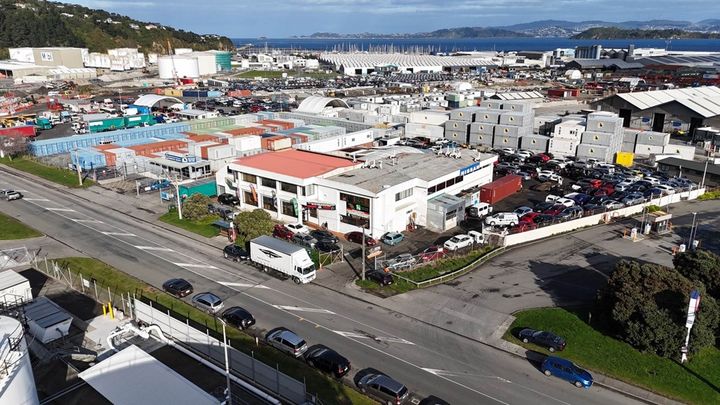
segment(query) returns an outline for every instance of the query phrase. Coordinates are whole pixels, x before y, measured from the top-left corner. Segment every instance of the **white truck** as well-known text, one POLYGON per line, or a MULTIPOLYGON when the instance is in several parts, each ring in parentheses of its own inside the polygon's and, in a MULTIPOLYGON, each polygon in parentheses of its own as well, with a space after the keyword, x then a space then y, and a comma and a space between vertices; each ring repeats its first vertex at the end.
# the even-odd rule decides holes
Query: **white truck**
POLYGON ((283 275, 286 278, 291 278, 297 284, 305 284, 310 282, 316 278, 316 269, 306 250, 302 247, 279 239, 268 236, 261 236, 250 241, 249 246, 250 261, 264 271, 272 270, 283 275))

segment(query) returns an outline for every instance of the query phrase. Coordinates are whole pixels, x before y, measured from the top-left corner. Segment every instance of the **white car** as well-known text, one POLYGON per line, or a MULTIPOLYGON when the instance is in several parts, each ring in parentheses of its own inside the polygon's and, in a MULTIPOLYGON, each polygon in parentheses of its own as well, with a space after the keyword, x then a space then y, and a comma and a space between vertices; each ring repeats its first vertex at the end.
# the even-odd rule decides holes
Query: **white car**
POLYGON ((504 148, 503 147, 502 151, 508 154, 515 154, 516 152, 517 151, 513 148, 508 147, 504 148))
POLYGON ((472 246, 474 239, 468 235, 463 234, 461 235, 457 235, 446 241, 443 245, 444 248, 450 251, 453 251, 467 247, 472 246))
POLYGON ((557 201, 560 197, 556 195, 550 194, 547 196, 546 197, 545 202, 553 202, 557 201))
POLYGON ((658 184, 660 185, 655 185, 654 187, 661 190, 667 195, 675 194, 676 190, 671 186, 664 184, 658 184))
POLYGON ((309 234, 310 231, 308 227, 307 227, 301 223, 291 223, 293 224, 288 224, 284 226, 294 233, 307 234, 309 234))
POLYGON ((591 165, 585 161, 581 160, 579 160, 572 163, 573 167, 581 169, 587 169, 591 168, 591 165))
POLYGON ((8 201, 23 199, 23 194, 19 192, 15 191, 11 191, 5 195, 8 201))
POLYGON ((568 163, 567 161, 560 159, 552 159, 545 163, 549 164, 552 163, 564 169, 565 169, 568 163))
POLYGON ((517 214, 513 213, 498 213, 491 216, 485 218, 485 224, 493 226, 509 226, 511 227, 516 225, 520 222, 517 214))
POLYGON ((660 185, 661 181, 659 178, 656 178, 651 176, 647 176, 642 179, 649 182, 654 186, 660 185))
POLYGON ((538 180, 543 181, 547 181, 560 182, 562 178, 562 177, 551 171, 543 170, 538 175, 538 180))
POLYGON ((571 207, 575 205, 575 201, 569 198, 562 197, 555 200, 556 205, 557 204, 561 204, 565 206, 566 207, 571 207))
POLYGON ((533 153, 529 151, 525 150, 520 150, 515 154, 518 156, 527 159, 533 155, 533 153))

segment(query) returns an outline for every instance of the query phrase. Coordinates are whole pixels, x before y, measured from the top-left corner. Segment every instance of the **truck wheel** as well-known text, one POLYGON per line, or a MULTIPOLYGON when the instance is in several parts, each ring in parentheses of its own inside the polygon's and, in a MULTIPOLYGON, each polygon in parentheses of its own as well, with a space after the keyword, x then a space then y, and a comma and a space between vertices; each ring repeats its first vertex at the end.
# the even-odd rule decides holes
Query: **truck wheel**
POLYGON ((294 277, 292 278, 295 284, 300 284, 301 282, 299 278, 298 277, 294 277))

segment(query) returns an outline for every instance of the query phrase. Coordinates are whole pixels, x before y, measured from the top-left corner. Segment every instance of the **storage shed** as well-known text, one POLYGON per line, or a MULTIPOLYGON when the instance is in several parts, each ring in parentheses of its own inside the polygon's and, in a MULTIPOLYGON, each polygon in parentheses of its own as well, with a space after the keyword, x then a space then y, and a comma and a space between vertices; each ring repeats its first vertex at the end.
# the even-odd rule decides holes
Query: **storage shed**
POLYGON ((0 272, 0 305, 11 306, 21 305, 21 304, 32 301, 32 295, 30 283, 26 278, 16 272, 11 270, 0 272))
POLYGON ((447 194, 444 194, 427 201, 427 229, 437 232, 443 232, 455 227, 464 220, 465 214, 465 199, 447 194))
POLYGON ((43 343, 47 343, 68 335, 70 326, 72 322, 72 316, 48 298, 44 297, 38 297, 35 301, 25 306, 24 311, 28 324, 30 333, 37 339, 43 343))

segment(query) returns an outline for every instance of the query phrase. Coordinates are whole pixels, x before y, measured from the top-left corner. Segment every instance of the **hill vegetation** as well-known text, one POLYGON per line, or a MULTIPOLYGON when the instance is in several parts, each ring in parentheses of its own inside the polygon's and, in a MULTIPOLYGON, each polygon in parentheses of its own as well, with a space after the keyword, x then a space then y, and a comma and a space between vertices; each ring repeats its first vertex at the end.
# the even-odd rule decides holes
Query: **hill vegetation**
POLYGON ((613 27, 600 27, 598 28, 592 28, 573 36, 572 39, 587 39, 600 40, 623 39, 720 39, 720 34, 716 33, 687 31, 679 29, 653 29, 649 30, 639 29, 625 29, 613 27))
POLYGON ((141 22, 122 15, 75 5, 35 0, 0 0, 0 49, 12 47, 31 47, 54 46, 87 47, 92 52, 102 52, 112 48, 138 48, 144 52, 168 53, 168 42, 173 49, 177 47, 190 48, 197 50, 220 49, 232 49, 233 45, 229 38, 211 34, 203 35, 176 29, 155 23, 141 22))

